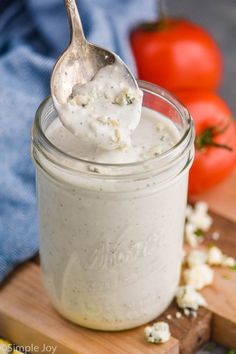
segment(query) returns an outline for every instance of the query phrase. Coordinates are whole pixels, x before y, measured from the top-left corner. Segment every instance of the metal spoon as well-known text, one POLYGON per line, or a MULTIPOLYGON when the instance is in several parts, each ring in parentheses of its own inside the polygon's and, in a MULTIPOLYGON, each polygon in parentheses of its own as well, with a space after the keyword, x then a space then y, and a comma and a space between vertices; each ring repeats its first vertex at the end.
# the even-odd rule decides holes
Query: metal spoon
POLYGON ((84 34, 77 6, 75 0, 65 0, 66 7, 70 24, 71 32, 71 38, 69 46, 57 61, 54 67, 51 78, 51 92, 53 100, 62 104, 67 102, 67 99, 71 93, 74 85, 79 84, 84 84, 90 81, 101 68, 112 64, 116 61, 124 66, 125 74, 127 70, 127 78, 130 79, 130 87, 138 87, 136 81, 126 65, 117 55, 107 50, 92 44, 87 41, 84 34))

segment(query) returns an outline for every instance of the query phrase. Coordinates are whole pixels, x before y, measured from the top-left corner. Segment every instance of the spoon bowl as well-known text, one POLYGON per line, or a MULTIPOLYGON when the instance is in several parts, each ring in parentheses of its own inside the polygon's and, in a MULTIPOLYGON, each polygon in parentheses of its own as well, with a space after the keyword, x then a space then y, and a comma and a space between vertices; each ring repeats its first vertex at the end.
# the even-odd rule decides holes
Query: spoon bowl
POLYGON ((102 68, 108 65, 111 65, 117 61, 123 66, 130 81, 130 87, 138 88, 137 83, 135 79, 124 62, 114 53, 93 44, 87 41, 84 34, 82 25, 77 6, 75 0, 65 0, 65 3, 70 24, 71 32, 71 38, 69 46, 59 58, 54 67, 51 77, 51 84, 50 82, 52 96, 53 100, 61 104, 65 104, 75 85, 81 85, 91 81, 98 71, 102 68))

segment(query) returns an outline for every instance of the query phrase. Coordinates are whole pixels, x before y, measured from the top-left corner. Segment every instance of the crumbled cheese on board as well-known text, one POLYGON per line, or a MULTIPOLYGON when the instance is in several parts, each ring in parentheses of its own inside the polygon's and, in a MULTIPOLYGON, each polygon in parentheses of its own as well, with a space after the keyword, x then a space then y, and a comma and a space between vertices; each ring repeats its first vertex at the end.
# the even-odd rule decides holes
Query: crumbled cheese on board
POLYGON ((158 344, 167 342, 170 338, 171 334, 170 333, 169 325, 165 322, 157 322, 150 326, 145 327, 144 332, 145 337, 148 342, 158 344))
MULTIPOLYGON (((199 306, 206 306, 206 302, 202 295, 195 290, 202 290, 205 286, 212 285, 214 273, 213 266, 223 266, 233 269, 236 265, 236 261, 235 259, 224 254, 219 247, 212 245, 208 250, 198 249, 194 249, 186 254, 184 250, 182 276, 185 286, 180 286, 176 295, 176 300, 179 307, 183 309, 183 313, 187 316, 197 316, 197 310, 199 306)), ((185 238, 187 243, 193 248, 196 248, 203 239, 204 233, 210 229, 213 221, 211 217, 208 213, 208 205, 204 202, 197 202, 194 207, 187 205, 186 210, 185 238)), ((214 231, 211 235, 212 239, 216 241, 219 239, 220 235, 219 231, 214 231)))
POLYGON ((194 209, 193 207, 191 212, 189 207, 188 215, 187 217, 188 221, 192 223, 197 229, 201 229, 203 231, 207 231, 209 230, 211 226, 213 221, 211 217, 208 213, 208 207, 207 203, 203 202, 196 202, 194 209))
POLYGON ((177 289, 176 296, 177 305, 182 309, 188 309, 189 311, 194 310, 194 311, 198 310, 198 308, 202 306, 206 306, 207 304, 205 300, 202 295, 195 290, 192 286, 186 285, 185 286, 181 286, 177 289))
POLYGON ((188 285, 192 286, 195 290, 200 290, 206 286, 212 284, 213 280, 213 271, 208 265, 204 264, 199 264, 189 269, 185 269, 183 273, 183 276, 185 284, 188 285))
POLYGON ((176 312, 175 317, 178 319, 180 319, 182 316, 181 312, 176 312))
POLYGON ((221 250, 217 247, 215 246, 213 246, 209 248, 207 258, 207 263, 212 266, 215 265, 222 265, 223 259, 223 254, 221 250))
POLYGON ((185 262, 189 268, 192 268, 200 264, 206 264, 206 263, 210 266, 217 266, 234 267, 236 263, 236 260, 232 257, 230 257, 224 254, 223 253, 217 246, 211 246, 207 251, 196 249, 188 253, 186 257, 185 262))
POLYGON ((201 264, 205 264, 207 261, 207 253, 205 251, 199 250, 194 250, 188 254, 187 259, 187 263, 190 269, 196 266, 201 264))
POLYGON ((207 203, 203 202, 197 202, 193 208, 191 205, 187 205, 186 212, 186 218, 185 235, 187 243, 192 247, 197 247, 198 243, 202 241, 203 237, 203 233, 209 230, 211 226, 213 221, 211 217, 208 213, 208 207, 207 203))
POLYGON ((222 261, 222 265, 230 268, 235 266, 236 265, 236 261, 233 257, 229 257, 225 255, 224 254, 222 261))
POLYGON ((220 236, 220 233, 218 231, 214 231, 212 234, 212 239, 216 241, 219 240, 220 236))
POLYGON ((185 228, 185 234, 186 242, 192 247, 197 247, 198 245, 198 240, 199 242, 197 235, 195 233, 196 229, 195 225, 189 222, 187 222, 185 228))

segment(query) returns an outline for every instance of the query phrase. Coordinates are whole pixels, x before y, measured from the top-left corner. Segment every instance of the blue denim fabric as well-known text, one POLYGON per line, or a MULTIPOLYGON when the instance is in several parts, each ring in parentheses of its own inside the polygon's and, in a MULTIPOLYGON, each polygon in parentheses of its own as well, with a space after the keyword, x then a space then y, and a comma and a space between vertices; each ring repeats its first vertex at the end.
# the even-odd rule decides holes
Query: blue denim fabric
MULTIPOLYGON (((0 0, 0 282, 17 265, 32 257, 38 251, 38 238, 33 164, 30 159, 30 133, 35 111, 40 102, 49 92, 49 83, 50 73, 55 59, 67 45, 69 37, 68 25, 63 0, 0 0)), ((118 53, 134 71, 134 64, 129 44, 129 30, 140 21, 155 18, 155 12, 156 0, 77 0, 87 38, 92 42, 99 44, 118 53)))

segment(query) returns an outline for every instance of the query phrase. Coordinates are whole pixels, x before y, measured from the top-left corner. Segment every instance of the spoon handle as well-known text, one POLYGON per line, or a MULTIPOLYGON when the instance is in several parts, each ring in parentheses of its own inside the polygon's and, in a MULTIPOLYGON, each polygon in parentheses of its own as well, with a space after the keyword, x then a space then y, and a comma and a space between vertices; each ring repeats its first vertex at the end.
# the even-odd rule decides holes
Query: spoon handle
POLYGON ((65 0, 65 4, 67 11, 71 29, 71 43, 74 44, 78 45, 78 43, 84 42, 86 41, 80 17, 76 3, 76 1, 74 0, 65 0))

